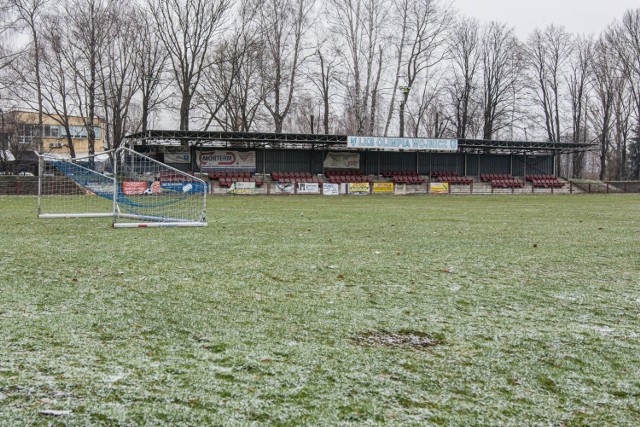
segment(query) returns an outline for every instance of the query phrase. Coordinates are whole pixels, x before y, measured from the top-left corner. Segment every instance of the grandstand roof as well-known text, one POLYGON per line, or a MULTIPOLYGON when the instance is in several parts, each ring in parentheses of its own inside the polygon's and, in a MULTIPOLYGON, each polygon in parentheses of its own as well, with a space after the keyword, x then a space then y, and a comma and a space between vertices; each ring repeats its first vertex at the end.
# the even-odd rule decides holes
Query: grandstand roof
MULTIPOLYGON (((297 134, 281 133, 215 131, 149 130, 128 135, 125 140, 133 142, 137 145, 175 145, 187 143, 192 146, 199 147, 224 148, 247 148, 251 149, 272 148, 347 150, 355 150, 347 147, 348 135, 297 134)), ((595 150, 596 145, 591 143, 563 143, 539 141, 463 139, 458 139, 458 152, 475 153, 500 153, 504 154, 515 153, 566 153, 595 150)))

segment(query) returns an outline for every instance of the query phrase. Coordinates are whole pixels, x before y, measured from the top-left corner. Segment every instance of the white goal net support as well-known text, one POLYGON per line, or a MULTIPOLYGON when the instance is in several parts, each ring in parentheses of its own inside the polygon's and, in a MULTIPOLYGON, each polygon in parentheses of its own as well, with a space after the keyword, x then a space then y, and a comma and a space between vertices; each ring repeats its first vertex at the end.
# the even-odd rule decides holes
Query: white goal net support
POLYGON ((206 202, 207 184, 203 180, 124 147, 100 155, 74 159, 63 159, 43 154, 40 159, 38 213, 40 218, 81 217, 113 217, 113 227, 161 227, 206 226, 206 202))

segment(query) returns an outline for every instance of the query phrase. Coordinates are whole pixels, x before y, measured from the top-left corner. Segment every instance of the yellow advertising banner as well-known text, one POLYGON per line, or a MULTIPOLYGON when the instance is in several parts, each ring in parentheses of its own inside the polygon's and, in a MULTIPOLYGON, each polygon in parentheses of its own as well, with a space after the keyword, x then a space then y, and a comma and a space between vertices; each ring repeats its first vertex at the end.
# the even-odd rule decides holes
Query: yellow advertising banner
POLYGON ((388 182, 383 183, 373 183, 373 193, 394 193, 394 183, 390 182, 388 182))
POLYGON ((369 194, 370 190, 368 181, 367 183, 349 183, 349 193, 352 194, 369 194))
POLYGON ((256 190, 255 182, 236 182, 228 189, 227 194, 244 195, 250 195, 255 194, 255 188, 256 190))
POLYGON ((448 194, 449 192, 449 183, 443 182, 445 183, 431 183, 430 186, 430 192, 433 194, 448 194))

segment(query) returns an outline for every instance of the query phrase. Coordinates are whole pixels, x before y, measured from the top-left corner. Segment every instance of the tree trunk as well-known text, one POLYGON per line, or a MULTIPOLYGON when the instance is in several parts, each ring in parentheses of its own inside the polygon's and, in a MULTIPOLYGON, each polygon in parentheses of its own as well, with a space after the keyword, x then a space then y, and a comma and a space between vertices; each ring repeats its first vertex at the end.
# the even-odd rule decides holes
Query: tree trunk
MULTIPOLYGON (((189 130, 189 121, 190 111, 191 97, 191 93, 187 92, 183 92, 182 97, 180 109, 180 130, 187 131, 189 130)), ((189 86, 185 84, 185 88, 189 86)))

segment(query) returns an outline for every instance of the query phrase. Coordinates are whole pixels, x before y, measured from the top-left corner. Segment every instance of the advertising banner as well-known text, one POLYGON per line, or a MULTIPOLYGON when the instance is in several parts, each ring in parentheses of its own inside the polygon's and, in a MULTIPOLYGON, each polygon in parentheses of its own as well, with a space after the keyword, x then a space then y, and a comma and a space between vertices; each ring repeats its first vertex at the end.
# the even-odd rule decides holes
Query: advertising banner
POLYGON ((334 196, 340 195, 339 194, 339 185, 334 183, 323 183, 323 195, 334 196))
POLYGON ((430 186, 430 192, 433 194, 448 194, 449 192, 449 184, 445 182, 443 183, 431 183, 430 186))
POLYGON ((187 151, 182 153, 164 153, 164 162, 167 163, 190 163, 190 155, 187 151))
POLYGON ((295 192, 295 185, 292 183, 284 183, 276 182, 275 185, 275 193, 278 194, 294 194, 295 192))
POLYGON ((389 194, 394 193, 394 184, 393 182, 390 182, 386 183, 373 183, 373 193, 380 194, 389 194))
POLYGON ((297 186, 297 194, 319 194, 320 192, 319 184, 317 183, 298 183, 297 186))
POLYGON ((255 194, 255 188, 256 190, 255 182, 234 182, 228 190, 226 194, 243 195, 251 195, 255 194))
POLYGON ((217 151, 200 152, 198 158, 200 167, 202 172, 223 171, 242 171, 255 172, 256 168, 256 155, 255 151, 243 152, 224 150, 215 150, 217 151))
POLYGON ((100 196, 109 198, 113 197, 114 190, 112 185, 101 182, 94 182, 90 181, 86 183, 85 188, 90 191, 100 196))
POLYGON ((124 181, 121 185, 123 194, 128 195, 139 195, 144 194, 148 187, 148 183, 143 181, 124 181))
POLYGON ((349 194, 361 195, 370 193, 369 183, 349 183, 349 194))
POLYGON ((165 146, 163 152, 164 150, 164 163, 190 163, 190 155, 188 147, 180 146, 165 146))
POLYGON ((331 169, 359 169, 360 165, 360 153, 334 152, 328 152, 325 158, 324 163, 324 168, 331 169))
POLYGON ((395 138, 380 137, 348 136, 347 145, 349 148, 372 149, 387 151, 407 150, 408 151, 441 151, 454 152, 458 150, 458 140, 454 139, 430 139, 393 137, 395 138))
MULTIPOLYGON (((167 190, 175 192, 188 193, 200 193, 209 191, 205 183, 197 182, 162 182, 161 187, 163 190, 167 190)), ((152 184, 152 190, 156 183, 152 184)))

